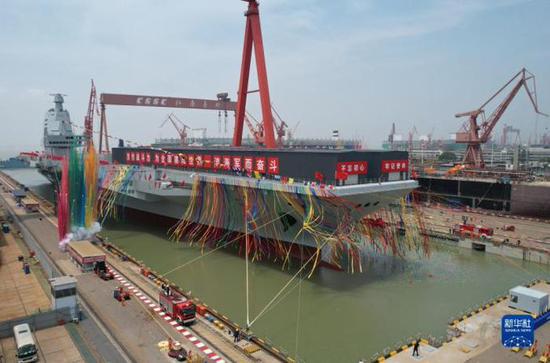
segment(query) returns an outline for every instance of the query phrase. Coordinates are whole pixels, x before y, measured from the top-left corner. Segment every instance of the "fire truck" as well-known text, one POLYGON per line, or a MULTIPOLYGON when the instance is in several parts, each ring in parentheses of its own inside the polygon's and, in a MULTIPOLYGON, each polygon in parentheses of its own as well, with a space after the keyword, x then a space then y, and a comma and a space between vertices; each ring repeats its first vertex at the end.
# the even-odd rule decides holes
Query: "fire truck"
POLYGON ((159 294, 159 305, 168 316, 182 324, 191 325, 196 319, 196 305, 185 297, 175 293, 168 287, 161 290, 159 294))
POLYGON ((493 228, 486 227, 477 225, 462 223, 463 224, 458 224, 453 227, 453 234, 463 236, 461 237, 466 237, 482 239, 487 239, 493 236, 494 232, 493 228))

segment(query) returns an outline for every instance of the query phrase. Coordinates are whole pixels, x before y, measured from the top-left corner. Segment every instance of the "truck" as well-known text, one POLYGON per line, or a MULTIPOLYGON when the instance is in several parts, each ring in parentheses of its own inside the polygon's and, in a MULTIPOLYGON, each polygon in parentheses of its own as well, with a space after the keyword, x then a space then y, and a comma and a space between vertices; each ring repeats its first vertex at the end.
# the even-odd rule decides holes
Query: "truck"
POLYGON ((486 227, 478 225, 463 223, 453 226, 453 234, 472 238, 487 239, 493 236, 494 232, 493 228, 486 227))
POLYGON ((186 325, 190 325, 194 323, 196 319, 196 305, 192 301, 170 289, 162 289, 159 294, 159 305, 164 312, 173 319, 182 324, 186 325))
POLYGON ((108 269, 105 263, 105 261, 97 261, 94 265, 94 271, 97 276, 106 281, 114 279, 114 274, 110 271, 108 269))

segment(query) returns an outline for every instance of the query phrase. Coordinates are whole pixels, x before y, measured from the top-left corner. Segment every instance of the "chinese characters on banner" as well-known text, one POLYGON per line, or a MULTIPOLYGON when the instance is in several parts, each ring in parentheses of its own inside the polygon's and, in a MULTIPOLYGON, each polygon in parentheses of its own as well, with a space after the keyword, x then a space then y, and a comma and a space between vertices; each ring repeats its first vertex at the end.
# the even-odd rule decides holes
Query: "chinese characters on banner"
POLYGON ((367 170, 368 164, 366 161, 354 161, 352 162, 341 162, 337 163, 337 170, 340 174, 355 175, 363 175, 367 174, 367 170))
POLYGON ((127 164, 151 164, 163 166, 171 166, 181 168, 200 168, 226 170, 245 171, 251 173, 255 171, 261 174, 279 175, 279 158, 275 157, 269 157, 233 156, 190 154, 177 154, 157 152, 151 153, 147 152, 127 151, 125 154, 127 164))
POLYGON ((382 173, 404 172, 408 171, 408 160, 383 160, 382 163, 382 173))
POLYGON ((501 343, 504 347, 509 348, 517 347, 522 348, 531 347, 535 341, 535 336, 534 332, 535 328, 535 319, 530 315, 504 315, 501 319, 501 343))

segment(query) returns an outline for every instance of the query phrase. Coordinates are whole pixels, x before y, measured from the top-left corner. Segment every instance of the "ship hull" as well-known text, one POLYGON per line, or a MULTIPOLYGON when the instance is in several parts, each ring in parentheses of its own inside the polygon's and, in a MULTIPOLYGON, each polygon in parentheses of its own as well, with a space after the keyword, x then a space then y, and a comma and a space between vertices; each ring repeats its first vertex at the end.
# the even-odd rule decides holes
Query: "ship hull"
MULTIPOLYGON (((316 248, 319 242, 315 234, 319 232, 331 234, 338 228, 344 216, 350 224, 356 222, 399 200, 417 187, 417 182, 410 180, 336 187, 329 191, 314 190, 311 186, 297 185, 283 185, 279 182, 271 181, 257 181, 250 178, 230 177, 205 173, 196 173, 148 168, 140 168, 134 175, 124 192, 118 191, 115 202, 118 206, 172 219, 240 233, 249 232, 259 238, 288 242, 316 248), (273 213, 258 214, 253 217, 255 226, 246 225, 244 215, 245 203, 236 191, 240 188, 253 188, 257 192, 262 193, 262 199, 267 201, 276 200, 280 193, 284 193, 295 199, 305 201, 309 198, 315 198, 318 207, 315 212, 323 217, 317 219, 315 231, 311 232, 304 230, 304 225, 308 220, 306 214, 288 203, 277 203, 273 213), (195 178, 201 178, 204 183, 222 183, 225 190, 229 190, 224 200, 216 205, 202 204, 201 209, 206 210, 199 214, 185 214, 194 196, 192 188, 195 178), (147 175, 164 175, 166 180, 171 180, 169 188, 163 188, 164 182, 152 178, 148 179, 147 175), (214 208, 222 210, 209 210, 214 208)), ((110 165, 108 172, 113 172, 119 167, 110 165)))

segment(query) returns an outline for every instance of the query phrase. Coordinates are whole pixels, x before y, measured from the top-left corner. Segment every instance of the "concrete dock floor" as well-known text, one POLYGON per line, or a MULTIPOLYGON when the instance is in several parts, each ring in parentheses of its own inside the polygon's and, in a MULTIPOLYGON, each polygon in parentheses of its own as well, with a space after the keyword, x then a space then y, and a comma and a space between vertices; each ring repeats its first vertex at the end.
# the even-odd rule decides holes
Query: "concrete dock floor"
POLYGON ((22 262, 17 261, 19 256, 25 253, 20 249, 11 233, 6 233, 4 237, 6 241, 6 245, 0 247, 1 252, 0 275, 0 321, 9 320, 29 315, 42 310, 49 310, 51 306, 51 302, 49 298, 41 287, 34 273, 26 275, 22 268, 22 262))
POLYGON ((531 219, 519 219, 474 213, 443 207, 430 206, 422 208, 426 218, 426 227, 442 233, 448 233, 450 228, 454 225, 462 222, 462 216, 468 216, 468 223, 494 228, 495 239, 499 240, 508 238, 512 244, 517 244, 518 239, 522 247, 536 248, 550 252, 550 224, 544 221, 540 221, 531 219), (504 225, 513 225, 516 231, 506 231, 503 229, 504 225))

